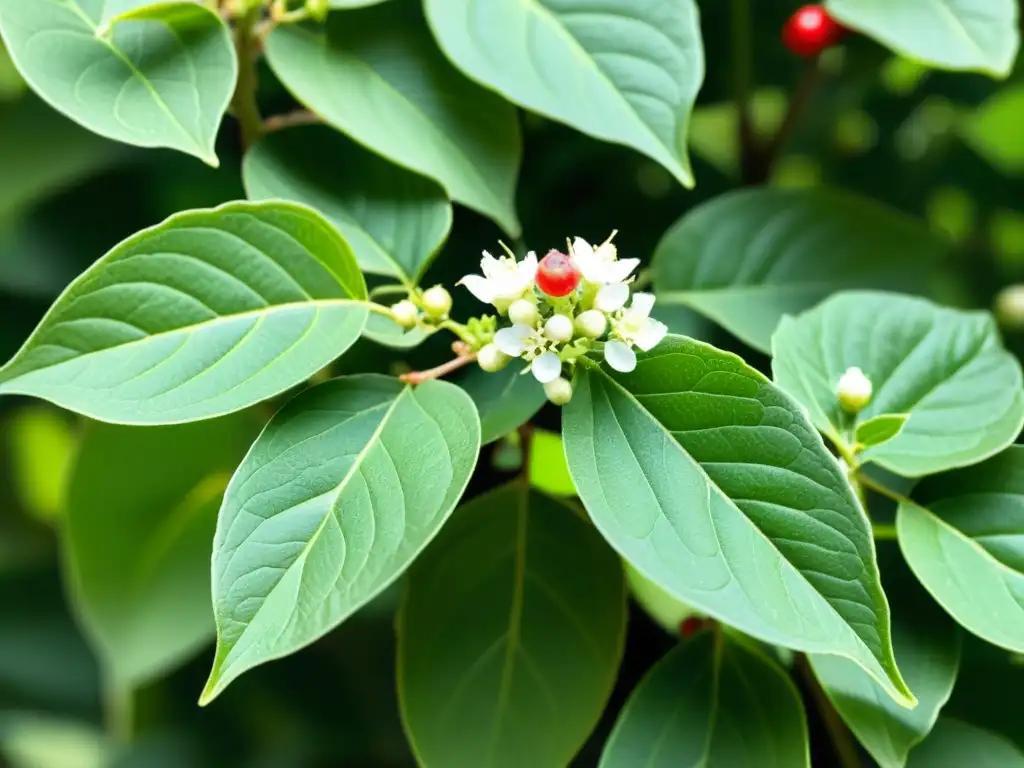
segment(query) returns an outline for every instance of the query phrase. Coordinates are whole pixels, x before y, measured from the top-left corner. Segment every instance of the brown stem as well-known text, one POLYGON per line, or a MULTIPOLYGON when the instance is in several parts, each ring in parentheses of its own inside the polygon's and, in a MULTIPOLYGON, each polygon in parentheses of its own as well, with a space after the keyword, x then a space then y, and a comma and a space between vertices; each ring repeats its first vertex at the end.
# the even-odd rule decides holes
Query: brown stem
POLYGON ((255 6, 237 20, 235 31, 235 39, 239 68, 238 80, 232 102, 233 111, 241 126, 243 150, 248 150, 261 136, 263 123, 257 100, 257 58, 259 51, 259 40, 255 33, 255 26, 259 20, 262 8, 255 6))
POLYGON ((844 768, 861 768, 862 763, 849 729, 845 725, 818 681, 805 654, 797 654, 795 665, 800 672, 821 716, 826 729, 830 736, 832 745, 838 759, 838 765, 844 768))
POLYGON ((263 131, 265 135, 292 127, 320 124, 322 121, 318 115, 308 110, 296 110, 291 112, 266 118, 263 122, 263 131))
POLYGON ((457 357, 431 369, 423 371, 416 371, 404 374, 399 377, 401 381, 415 385, 444 376, 470 363, 476 359, 476 352, 472 351, 465 342, 457 341, 452 344, 452 350, 456 353, 457 357))
POLYGON ((782 123, 772 139, 759 150, 757 158, 752 162, 749 171, 748 184, 759 185, 767 182, 779 156, 789 142, 813 98, 823 79, 823 73, 819 60, 816 56, 808 61, 795 91, 790 100, 782 123))

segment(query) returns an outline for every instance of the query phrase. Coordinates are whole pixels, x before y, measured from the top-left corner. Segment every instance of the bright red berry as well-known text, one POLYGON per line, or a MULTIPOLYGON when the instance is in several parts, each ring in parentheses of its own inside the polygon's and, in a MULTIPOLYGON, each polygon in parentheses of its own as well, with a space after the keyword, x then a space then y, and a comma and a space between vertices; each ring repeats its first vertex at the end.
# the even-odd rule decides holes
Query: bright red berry
POLYGON ((793 53, 802 57, 813 57, 839 42, 846 32, 845 28, 833 19, 820 4, 810 4, 802 7, 791 16, 783 27, 782 38, 784 45, 793 53))
POLYGON ((539 263, 536 275, 536 282, 541 291, 549 296, 556 297, 562 297, 566 296, 576 289, 581 279, 580 271, 573 265, 569 256, 556 250, 551 250, 539 263))
POLYGON ((679 629, 680 636, 684 639, 690 639, 700 630, 705 626, 706 620, 694 616, 690 616, 680 622, 679 629))

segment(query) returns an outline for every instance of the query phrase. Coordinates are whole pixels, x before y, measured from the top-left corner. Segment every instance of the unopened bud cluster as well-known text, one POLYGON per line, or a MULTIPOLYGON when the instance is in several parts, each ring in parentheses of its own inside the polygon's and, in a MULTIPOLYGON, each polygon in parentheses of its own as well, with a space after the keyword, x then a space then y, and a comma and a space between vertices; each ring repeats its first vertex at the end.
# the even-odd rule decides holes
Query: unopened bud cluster
POLYGON ((394 304, 389 308, 392 319, 400 326, 405 329, 410 329, 422 324, 430 325, 447 319, 452 306, 452 298, 449 292, 442 286, 436 285, 424 291, 420 294, 415 294, 394 304))

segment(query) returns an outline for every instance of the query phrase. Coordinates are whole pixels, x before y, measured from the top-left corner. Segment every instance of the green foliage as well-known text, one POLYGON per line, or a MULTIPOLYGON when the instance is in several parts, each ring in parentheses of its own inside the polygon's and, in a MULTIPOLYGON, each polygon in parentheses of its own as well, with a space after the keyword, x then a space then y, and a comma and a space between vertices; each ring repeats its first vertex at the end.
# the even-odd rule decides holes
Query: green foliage
POLYGON ((1024 764, 1024 754, 1005 738, 981 728, 950 718, 943 718, 938 723, 931 737, 912 753, 908 765, 912 768, 954 768, 967 764, 987 768, 1021 768, 1024 764))
POLYGON ((489 374, 478 368, 473 369, 459 381, 460 386, 471 396, 479 412, 482 428, 482 441, 486 446, 530 420, 540 409, 545 401, 543 389, 532 376, 523 375, 522 365, 512 364, 496 374, 489 374))

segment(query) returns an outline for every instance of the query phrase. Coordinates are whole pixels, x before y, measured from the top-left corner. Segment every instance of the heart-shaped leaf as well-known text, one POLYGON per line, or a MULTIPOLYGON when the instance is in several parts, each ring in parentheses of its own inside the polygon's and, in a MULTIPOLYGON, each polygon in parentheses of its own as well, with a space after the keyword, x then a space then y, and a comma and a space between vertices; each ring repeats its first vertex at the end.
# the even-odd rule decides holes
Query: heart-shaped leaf
POLYGON ((505 101, 467 79, 445 60, 431 39, 416 3, 411 0, 392 0, 374 7, 331 15, 325 28, 278 27, 266 40, 266 55, 275 73, 296 98, 336 128, 394 163, 439 181, 453 199, 494 219, 513 236, 521 231, 514 209, 514 192, 522 150, 515 109, 505 101))
POLYGON ((433 32, 446 55, 470 77, 494 89, 516 103, 596 137, 631 147, 656 160, 689 188, 694 182, 687 151, 687 135, 691 111, 704 77, 704 57, 697 6, 694 0, 638 3, 634 0, 544 0, 495 3, 491 0, 426 0, 425 6, 433 32))
POLYGON ((791 768, 810 765, 808 731, 802 701, 792 681, 771 659, 724 634, 705 632, 671 650, 638 684, 619 716, 601 758, 599 768, 678 768, 682 766, 784 766, 791 768))
POLYGON ((476 367, 457 382, 473 399, 479 411, 482 425, 482 442, 486 445, 513 431, 531 419, 547 401, 543 388, 532 375, 523 375, 523 363, 514 361, 500 372, 490 373, 476 367))
POLYGON ((479 419, 471 399, 458 387, 435 379, 415 388, 380 375, 360 375, 330 381, 302 392, 272 419, 231 480, 219 516, 213 554, 213 593, 218 635, 217 655, 200 703, 208 703, 233 680, 251 667, 294 652, 325 634, 391 584, 438 532, 465 489, 477 459, 480 443, 479 419))
POLYGON ((918 60, 942 69, 980 71, 998 77, 1005 77, 1010 73, 1019 48, 1018 8, 1016 0, 883 0, 826 0, 826 6, 831 14, 844 25, 870 36, 908 58, 918 60))
POLYGON ((33 395, 100 420, 136 424, 176 423, 208 418, 244 408, 299 384, 341 354, 360 336, 368 314, 365 285, 349 246, 322 217, 302 205, 275 203, 230 203, 215 209, 181 213, 122 242, 73 282, 56 302, 16 356, 0 370, 0 393, 33 395))
POLYGON ((238 67, 230 32, 216 13, 202 4, 188 1, 149 3, 109 3, 103 0, 0 0, 0 33, 21 75, 44 100, 83 126, 105 137, 144 147, 167 147, 189 153, 216 167, 218 163, 213 146, 218 129, 235 87, 238 67))
POLYGON ((838 657, 814 655, 810 657, 815 674, 838 712, 862 744, 882 768, 902 768, 912 747, 928 735, 950 695, 957 677, 960 655, 960 630, 915 581, 905 564, 901 563, 894 544, 890 543, 879 553, 888 596, 893 610, 892 630, 896 659, 908 685, 918 699, 918 705, 912 709, 900 707, 854 663, 838 657))
POLYGON ((423 765, 530 766, 555 768, 568 765, 596 725, 613 687, 624 643, 626 612, 625 585, 620 561, 591 526, 570 509, 519 482, 476 499, 458 511, 437 540, 413 566, 399 619, 398 686, 405 726, 423 765))
POLYGON ((257 426, 247 414, 239 414, 195 424, 150 428, 90 424, 79 450, 68 488, 64 542, 74 603, 113 681, 130 690, 160 675, 188 657, 213 636, 215 628, 210 611, 210 554, 218 507, 229 478, 254 437, 257 426))
POLYGON ((783 316, 807 310, 836 291, 852 288, 886 288, 911 291, 920 285, 922 271, 939 260, 947 247, 920 222, 865 198, 829 190, 748 189, 722 195, 689 211, 665 234, 654 253, 654 283, 660 305, 681 304, 702 313, 759 351, 769 351, 771 335, 783 316))
POLYGON ((451 206, 442 188, 435 182, 405 170, 360 147, 328 127, 312 126, 271 134, 250 150, 244 159, 243 176, 248 196, 256 200, 278 198, 307 204, 319 211, 336 226, 349 243, 363 271, 392 277, 411 287, 416 285, 449 233, 452 220, 451 206))
POLYGON ((961 311, 940 307, 922 299, 877 292, 846 292, 797 317, 784 319, 773 338, 775 382, 807 407, 814 425, 838 444, 849 443, 847 431, 880 414, 910 414, 898 436, 862 451, 862 458, 906 477, 915 477, 977 462, 1003 449, 1016 438, 1024 421, 1024 394, 1020 364, 1002 346, 995 324, 987 313, 961 311), (874 385, 870 403, 852 420, 842 409, 835 391, 841 376, 851 367, 859 367, 874 385))
POLYGON ((643 575, 680 600, 766 642, 801 650, 847 656, 861 665, 901 704, 914 701, 896 669, 890 640, 888 608, 881 588, 869 524, 837 461, 828 452, 799 405, 736 356, 684 337, 669 336, 639 361, 634 372, 623 375, 590 364, 579 373, 572 401, 563 409, 563 433, 570 470, 577 489, 598 530, 643 575))
POLYGON ((962 768, 967 765, 977 768, 1024 768, 1024 754, 1009 740, 995 733, 958 720, 944 717, 940 719, 931 735, 911 753, 908 763, 909 768, 962 768))
POLYGON ((933 597, 966 629, 994 644, 1024 653, 1024 515, 1024 447, 1015 446, 978 465, 925 479, 914 489, 913 502, 901 503, 897 516, 897 528, 900 546, 911 568, 933 597))

